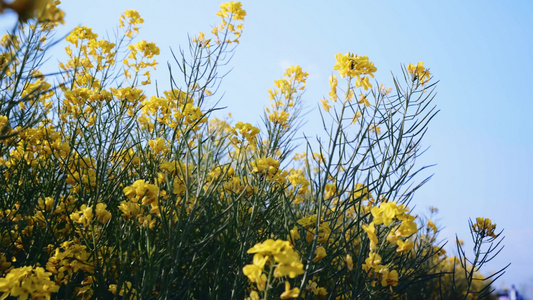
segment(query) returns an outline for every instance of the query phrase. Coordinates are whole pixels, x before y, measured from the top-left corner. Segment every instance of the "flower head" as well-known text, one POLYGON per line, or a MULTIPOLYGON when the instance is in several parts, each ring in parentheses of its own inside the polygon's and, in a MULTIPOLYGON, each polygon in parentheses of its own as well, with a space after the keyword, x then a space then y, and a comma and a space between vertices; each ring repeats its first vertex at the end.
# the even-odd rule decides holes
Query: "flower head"
POLYGON ((423 66, 423 62, 419 62, 416 66, 412 64, 409 64, 407 68, 408 72, 412 75, 412 79, 414 83, 416 80, 420 80, 419 81, 422 86, 427 82, 429 81, 431 75, 430 71, 423 66))
POLYGON ((480 217, 476 218, 476 223, 472 225, 472 230, 476 233, 480 234, 482 238, 488 236, 493 238, 497 238, 498 236, 494 231, 496 227, 496 224, 492 224, 491 220, 488 218, 487 218, 480 217))

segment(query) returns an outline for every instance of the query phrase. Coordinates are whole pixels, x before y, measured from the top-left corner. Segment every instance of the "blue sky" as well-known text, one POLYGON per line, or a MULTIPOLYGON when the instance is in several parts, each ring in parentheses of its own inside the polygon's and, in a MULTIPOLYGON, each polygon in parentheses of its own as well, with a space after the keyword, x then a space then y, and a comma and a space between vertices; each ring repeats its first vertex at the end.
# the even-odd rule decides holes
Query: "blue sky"
MULTIPOLYGON (((228 106, 227 112, 233 112, 234 119, 258 124, 262 110, 268 103, 267 89, 282 75, 285 67, 298 64, 310 74, 304 99, 306 107, 310 110, 304 130, 308 135, 316 135, 321 125, 316 123, 319 100, 329 92, 328 77, 333 74, 336 53, 350 52, 369 57, 378 69, 376 77, 380 82, 392 84, 390 73, 400 74, 400 65, 423 61, 439 82, 435 103, 441 111, 431 124, 424 145, 430 147, 419 161, 420 165, 438 164, 425 175, 435 174, 432 179, 415 197, 416 211, 423 213, 430 204, 439 208, 439 224, 446 226, 440 237, 453 240, 455 232, 469 245, 468 219, 480 216, 488 217, 505 230, 505 248, 500 255, 484 272, 489 272, 512 262, 511 266, 495 287, 516 285, 524 291, 529 286, 529 295, 533 298, 533 258, 528 254, 533 246, 533 226, 530 220, 533 207, 528 189, 533 183, 531 172, 533 165, 533 103, 530 90, 533 66, 533 1, 520 0, 502 1, 485 0, 413 1, 320 1, 244 1, 243 5, 247 13, 241 42, 231 63, 232 71, 223 81, 220 91, 225 93, 220 105, 228 106)), ((121 13, 127 9, 137 9, 146 22, 142 25, 140 38, 155 42, 161 49, 157 79, 165 87, 168 81, 165 62, 171 60, 169 49, 187 45, 187 34, 194 35, 199 31, 210 32, 210 26, 219 23, 215 14, 221 1, 64 0, 62 6, 66 14, 66 31, 77 25, 91 26, 100 35, 112 35, 121 13)))

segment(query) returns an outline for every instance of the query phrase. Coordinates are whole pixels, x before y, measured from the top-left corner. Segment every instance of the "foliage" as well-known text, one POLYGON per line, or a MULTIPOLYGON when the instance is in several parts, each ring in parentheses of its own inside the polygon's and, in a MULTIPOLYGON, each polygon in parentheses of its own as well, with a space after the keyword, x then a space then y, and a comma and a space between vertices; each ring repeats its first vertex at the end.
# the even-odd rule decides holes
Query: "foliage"
POLYGON ((143 299, 160 298, 187 299, 272 298, 338 299, 441 298, 485 296, 490 288, 478 270, 489 258, 482 256, 481 243, 497 239, 491 220, 472 225, 473 237, 478 240, 472 264, 461 250, 458 258, 448 258, 437 240, 438 229, 433 222, 414 215, 408 207, 416 191, 427 179, 418 182, 419 169, 415 165, 423 137, 437 109, 432 105, 436 84, 422 63, 403 67, 401 78, 393 77, 393 89, 370 81, 377 69, 367 56, 338 53, 335 67, 340 77, 331 75, 329 97, 322 100, 323 127, 328 140, 306 141, 304 153, 294 153, 299 145, 292 143, 301 126, 302 96, 308 74, 298 66, 290 67, 269 92, 271 103, 264 111, 262 126, 214 118, 213 93, 222 81, 221 67, 227 64, 243 31, 245 12, 239 2, 224 3, 217 14, 222 20, 208 35, 200 33, 190 41, 188 53, 174 54, 174 67, 170 67, 170 89, 150 95, 145 91, 152 86, 151 72, 158 64, 159 47, 149 41, 134 42, 143 20, 135 10, 126 11, 119 21, 121 32, 114 43, 101 38, 88 27, 77 27, 66 37, 68 61, 59 63, 59 73, 44 76, 39 70, 51 44, 47 40, 63 17, 55 1, 19 12, 21 23, 1 41, 0 138, 0 291, 3 297, 108 299, 113 298, 143 299))

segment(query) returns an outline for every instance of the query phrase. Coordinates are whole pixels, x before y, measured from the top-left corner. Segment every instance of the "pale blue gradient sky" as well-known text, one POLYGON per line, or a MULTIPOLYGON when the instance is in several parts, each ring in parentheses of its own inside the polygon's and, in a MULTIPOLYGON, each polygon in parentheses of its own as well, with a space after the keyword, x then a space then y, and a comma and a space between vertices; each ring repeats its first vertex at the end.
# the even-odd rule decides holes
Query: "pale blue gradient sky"
MULTIPOLYGON (((298 64, 310 73, 304 100, 310 111, 304 131, 311 136, 320 131, 320 124, 314 124, 318 117, 317 106, 321 98, 328 93, 328 78, 332 73, 336 53, 351 52, 369 57, 379 69, 375 76, 380 82, 391 83, 390 71, 400 75, 400 65, 422 61, 439 81, 435 103, 441 111, 432 122, 424 143, 429 149, 420 160, 420 165, 438 164, 425 175, 435 174, 431 181, 415 196, 416 212, 423 213, 430 204, 439 208, 439 223, 446 226, 440 237, 450 239, 456 233, 469 245, 468 219, 483 216, 491 218, 501 228, 505 228, 505 250, 484 272, 512 263, 507 272, 494 287, 516 285, 533 287, 533 259, 529 253, 533 247, 532 198, 528 190, 533 184, 531 169, 533 165, 533 103, 531 95, 533 60, 533 1, 523 0, 497 1, 493 0, 405 1, 305 1, 244 1, 243 5, 247 13, 241 42, 231 63, 232 71, 223 81, 220 91, 225 93, 221 103, 238 120, 259 124, 262 109, 268 104, 267 90, 289 65, 298 64)), ((171 60, 169 48, 178 49, 179 45, 186 47, 188 34, 193 35, 200 31, 210 32, 210 26, 219 23, 215 14, 221 1, 64 0, 62 6, 66 13, 67 30, 81 24, 91 27, 100 35, 113 35, 121 13, 127 9, 137 9, 146 22, 142 25, 140 38, 155 42, 161 49, 157 79, 166 88, 168 80, 165 62, 171 60)))

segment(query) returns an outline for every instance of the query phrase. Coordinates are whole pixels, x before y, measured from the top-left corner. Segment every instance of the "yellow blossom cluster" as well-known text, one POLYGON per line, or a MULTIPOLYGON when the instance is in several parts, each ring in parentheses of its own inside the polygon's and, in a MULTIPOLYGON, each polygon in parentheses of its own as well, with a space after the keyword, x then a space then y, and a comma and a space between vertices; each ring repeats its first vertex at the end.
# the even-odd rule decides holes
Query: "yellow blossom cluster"
POLYGON ((2 293, 0 299, 4 299, 9 296, 16 297, 19 299, 26 299, 29 297, 32 299, 50 299, 52 293, 59 291, 59 286, 49 279, 52 274, 53 273, 47 272, 41 267, 35 267, 28 266, 24 267, 11 269, 4 278, 0 278, 0 293, 2 293))
POLYGON ((317 216, 316 214, 310 216, 301 218, 296 222, 301 226, 306 229, 306 241, 311 242, 314 238, 315 234, 319 235, 318 236, 317 241, 320 243, 326 243, 328 240, 331 233, 331 230, 328 222, 322 220, 318 226, 318 233, 316 232, 317 216))
MULTIPOLYGON (((248 250, 247 253, 254 254, 253 260, 253 264, 246 265, 243 269, 244 275, 248 277, 251 282, 256 283, 257 289, 260 291, 264 291, 267 284, 267 275, 263 272, 267 264, 270 268, 274 268, 273 274, 275 278, 280 278, 286 276, 293 278, 304 273, 303 266, 300 260, 300 256, 294 250, 289 241, 268 239, 266 241, 257 244, 248 250)), ((289 297, 282 299, 294 298, 287 296, 296 294, 296 298, 299 293, 299 288, 290 289, 289 285, 284 293, 285 297, 289 297)))
POLYGON ((126 10, 121 16, 119 20, 119 27, 122 28, 127 28, 127 30, 125 34, 127 37, 132 38, 134 33, 138 34, 139 32, 139 28, 137 25, 144 23, 144 19, 139 15, 138 11, 134 10, 126 10))
POLYGON ((70 216, 71 220, 82 225, 83 227, 88 228, 91 224, 93 220, 95 215, 98 222, 102 224, 106 224, 110 220, 111 216, 110 212, 106 210, 107 205, 99 202, 93 212, 93 207, 88 207, 84 204, 80 207, 79 211, 73 212, 70 216))
MULTIPOLYGON (((135 72, 135 78, 137 75, 141 70, 150 67, 154 69, 158 63, 155 59, 151 60, 144 60, 147 59, 152 59, 156 55, 160 55, 160 49, 152 42, 148 42, 143 40, 135 44, 129 45, 128 48, 130 52, 129 56, 123 60, 124 65, 129 67, 125 69, 125 74, 126 78, 131 78, 130 70, 133 69, 135 72)), ((141 81, 141 85, 147 85, 151 83, 151 77, 150 73, 147 69, 143 74, 147 78, 143 81, 141 81)))
MULTIPOLYGON (((373 287, 379 281, 383 287, 390 286, 390 287, 398 285, 398 272, 395 270, 391 270, 389 266, 382 264, 382 259, 378 252, 384 245, 380 245, 378 237, 378 225, 384 230, 388 230, 389 234, 386 238, 387 242, 396 245, 396 253, 410 252, 414 246, 413 242, 406 239, 418 232, 418 228, 415 222, 416 217, 412 216, 405 205, 394 202, 387 202, 383 201, 379 205, 373 206, 370 210, 372 217, 372 221, 368 224, 364 224, 360 227, 366 232, 370 243, 369 245, 370 251, 362 267, 369 276, 373 276, 374 280, 372 283, 373 287)), ((348 268, 353 268, 353 261, 351 256, 347 256, 346 261, 348 268)))
POLYGON ((257 141, 256 137, 260 132, 259 128, 253 126, 249 123, 244 123, 240 121, 231 129, 233 136, 229 138, 236 147, 243 145, 243 141, 246 141, 248 145, 254 149, 257 147, 257 141))
POLYGON ((163 138, 159 137, 156 138, 148 141, 148 144, 151 150, 156 154, 162 155, 166 154, 169 150, 167 143, 163 138))
POLYGON ((280 127, 283 129, 288 129, 290 113, 290 109, 294 107, 295 103, 299 98, 298 90, 304 90, 308 74, 309 73, 303 71, 300 66, 291 66, 286 71, 284 75, 285 78, 279 79, 274 81, 275 89, 268 89, 270 100, 275 101, 270 106, 265 108, 269 121, 280 127))
POLYGON ((204 32, 200 32, 197 37, 194 37, 192 41, 194 43, 198 43, 199 46, 205 48, 210 48, 211 46, 210 41, 211 43, 211 39, 207 39, 204 32))
POLYGON ((259 158, 251 162, 252 172, 260 176, 259 179, 265 179, 271 182, 275 182, 284 183, 286 182, 286 176, 287 172, 279 170, 279 165, 280 165, 279 161, 271 157, 262 157, 264 158, 259 158))
POLYGON ((166 91, 164 93, 165 97, 158 97, 152 96, 149 100, 143 99, 141 107, 141 112, 138 118, 138 121, 144 129, 147 129, 150 133, 158 126, 167 126, 171 128, 177 128, 181 126, 191 126, 195 130, 199 130, 201 124, 206 123, 207 119, 200 107, 195 106, 193 103, 193 99, 190 94, 174 89, 176 90, 166 91))
POLYGON ((436 234, 438 230, 438 229, 435 224, 431 219, 429 219, 426 224, 428 228, 432 230, 434 234, 436 234))
POLYGON ((398 272, 395 270, 390 270, 387 266, 380 264, 382 263, 382 259, 378 253, 371 252, 365 262, 362 266, 365 271, 370 275, 374 275, 375 280, 371 282, 373 287, 379 281, 383 287, 390 286, 397 286, 399 278, 398 272))
MULTIPOLYGON (((242 34, 243 28, 242 20, 243 22, 246 15, 246 11, 242 9, 242 3, 233 1, 221 4, 220 8, 221 10, 217 12, 217 16, 223 19, 220 24, 212 29, 212 32, 216 38, 216 43, 219 44, 223 41, 229 44, 234 43, 239 43, 239 39, 242 34), (233 35, 232 39, 229 35, 233 35)), ((205 43, 205 38, 204 40, 198 40, 205 43)))
MULTIPOLYGON (((370 210, 374 220, 368 228, 367 232, 370 236, 372 231, 371 227, 375 225, 380 225, 389 226, 394 223, 400 222, 400 224, 393 227, 393 228, 387 237, 387 241, 391 243, 396 243, 398 247, 396 251, 401 252, 410 251, 413 247, 413 243, 400 239, 402 238, 406 238, 418 232, 418 228, 415 220, 415 216, 412 216, 405 205, 394 202, 384 202, 379 205, 379 207, 375 206, 370 210)), ((377 245, 371 244, 371 249, 375 250, 377 245)), ((374 234, 373 241, 378 241, 374 234)))
MULTIPOLYGON (((87 40, 87 41, 96 39, 98 36, 97 34, 92 32, 92 29, 84 26, 79 26, 72 30, 69 34, 65 39, 69 42, 73 44, 77 47, 79 46, 80 41, 87 40)), ((67 53, 69 52, 68 50, 67 53)))
POLYGON ((491 220, 488 218, 478 217, 475 224, 472 224, 472 228, 473 232, 478 233, 482 238, 487 237, 497 238, 498 235, 494 232, 496 228, 496 224, 493 224, 491 220))
POLYGON ((156 185, 150 184, 141 179, 136 181, 130 186, 124 188, 124 194, 132 201, 137 203, 140 202, 145 205, 147 205, 157 201, 158 196, 159 192, 159 188, 156 185))
POLYGON ((73 241, 66 241, 62 243, 60 247, 56 248, 53 255, 49 259, 46 265, 46 269, 51 272, 54 276, 55 281, 59 284, 62 282, 67 282, 80 271, 88 274, 92 274, 95 266, 91 254, 84 245, 81 245, 73 241))
POLYGON ((427 69, 423 66, 423 62, 418 62, 416 66, 412 64, 409 64, 407 68, 408 73, 410 73, 412 77, 413 82, 417 80, 419 81, 422 86, 427 82, 430 80, 431 73, 430 73, 429 69, 427 69))
POLYGON ((303 196, 310 191, 310 184, 309 180, 305 178, 304 170, 300 169, 290 170, 289 174, 286 179, 290 182, 292 190, 297 192, 296 193, 293 203, 295 204, 299 204, 303 202, 304 198, 303 196))
POLYGON ((320 298, 321 299, 327 296, 327 290, 323 287, 319 287, 317 283, 311 280, 309 280, 307 290, 311 290, 311 291, 315 296, 320 298))
MULTIPOLYGON (((53 126, 41 124, 38 128, 29 128, 19 133, 16 140, 4 140, 3 143, 13 146, 7 159, 0 159, 0 165, 4 165, 9 168, 16 165, 21 161, 23 161, 29 166, 36 167, 40 163, 47 160, 53 153, 54 154, 65 158, 70 149, 68 142, 61 139, 59 134, 53 126)), ((15 132, 20 131, 19 127, 14 129, 15 132)), ((12 172, 16 172, 16 170, 12 170, 12 172)))
POLYGON ((362 87, 366 90, 373 87, 372 86, 369 81, 369 77, 375 78, 374 77, 373 73, 377 71, 375 67, 373 62, 369 62, 369 58, 366 56, 361 56, 350 53, 343 55, 339 53, 335 55, 337 61, 334 67, 334 70, 338 70, 341 77, 356 77, 356 87, 362 87))
MULTIPOLYGON (((369 78, 373 78, 374 74, 377 70, 375 67, 373 62, 369 62, 368 56, 361 56, 350 53, 343 55, 339 52, 336 56, 336 63, 333 70, 337 70, 342 78, 348 77, 348 86, 345 91, 343 105, 353 102, 352 101, 355 97, 355 87, 361 87, 365 90, 371 89, 373 85, 369 82, 369 78), (352 78, 355 78, 355 85, 352 85, 352 78)), ((321 99, 322 108, 326 113, 333 107, 332 102, 337 102, 338 98, 338 80, 336 75, 331 75, 329 79, 330 90, 328 94, 329 96, 329 100, 325 98, 321 99)), ((365 94, 359 94, 358 103, 364 104, 364 108, 369 107, 370 103, 365 94)), ((352 124, 355 124, 362 115, 362 108, 357 108, 354 113, 352 124)))
MULTIPOLYGON (((128 199, 127 201, 122 201, 118 207, 122 214, 122 218, 127 221, 134 218, 138 221, 137 225, 154 229, 158 220, 160 219, 162 214, 161 207, 162 202, 169 198, 166 187, 172 190, 173 194, 178 195, 182 195, 186 188, 183 183, 182 179, 175 175, 181 173, 182 164, 176 164, 175 162, 163 161, 159 168, 166 173, 158 172, 155 184, 150 184, 142 180, 137 180, 131 185, 124 188, 123 191, 128 199), (173 177, 172 181, 173 185, 168 185, 167 180, 167 176, 173 177)), ((177 216, 175 214, 171 215, 164 215, 172 220, 176 220, 177 216)))
POLYGON ((141 89, 133 87, 125 87, 123 88, 116 88, 118 89, 112 88, 110 89, 115 98, 120 101, 120 104, 128 108, 128 116, 134 116, 139 106, 146 98, 146 97, 141 89))
POLYGON ((337 90, 338 82, 337 77, 334 75, 333 75, 329 77, 329 81, 330 89, 329 96, 331 101, 336 102, 338 98, 337 94, 337 90))

